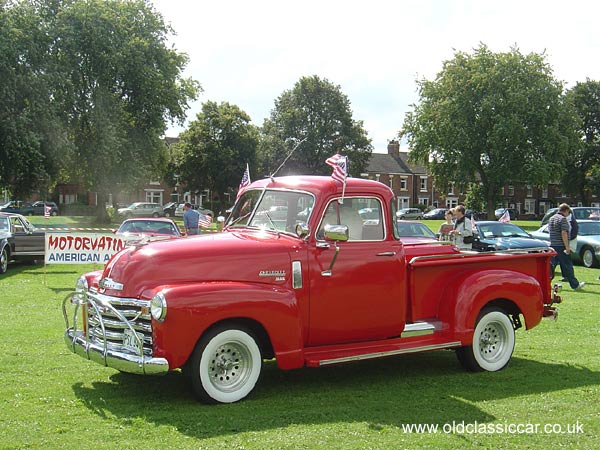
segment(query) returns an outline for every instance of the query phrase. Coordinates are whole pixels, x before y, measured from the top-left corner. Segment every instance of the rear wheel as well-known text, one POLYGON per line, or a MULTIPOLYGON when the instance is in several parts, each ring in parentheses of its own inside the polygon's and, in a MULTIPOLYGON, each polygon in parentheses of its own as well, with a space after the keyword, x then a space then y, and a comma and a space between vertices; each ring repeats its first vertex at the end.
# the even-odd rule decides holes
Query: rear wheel
POLYGON ((152 214, 152 217, 156 218, 159 217, 159 214, 156 212, 152 214))
POLYGON ((482 311, 478 319, 474 332, 472 345, 459 348, 456 352, 458 358, 461 364, 469 371, 498 371, 503 369, 509 362, 514 350, 515 342, 515 331, 511 321, 507 314, 502 310, 495 308, 487 308, 482 311))
POLYGON ((262 356, 256 339, 250 331, 243 328, 230 325, 217 327, 201 338, 196 347, 186 371, 191 377, 192 383, 195 391, 200 400, 209 403, 230 403, 238 401, 244 398, 252 392, 259 378, 262 366, 262 356))
POLYGON ((588 246, 586 246, 582 248, 581 253, 581 258, 584 266, 588 268, 594 267, 598 265, 598 262, 595 256, 594 252, 592 248, 588 246))

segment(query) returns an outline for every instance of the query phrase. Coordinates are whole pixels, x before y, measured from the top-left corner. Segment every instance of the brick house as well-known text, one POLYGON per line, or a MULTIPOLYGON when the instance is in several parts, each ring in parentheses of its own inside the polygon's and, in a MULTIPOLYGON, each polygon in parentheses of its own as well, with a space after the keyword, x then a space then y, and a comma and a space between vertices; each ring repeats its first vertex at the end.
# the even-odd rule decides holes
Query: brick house
MULTIPOLYGON (((408 162, 408 153, 400 151, 399 141, 392 140, 388 143, 387 154, 373 153, 366 170, 360 177, 376 180, 390 186, 396 197, 398 208, 421 206, 422 207, 454 207, 465 199, 466 187, 451 184, 448 192, 437 189, 427 169, 418 164, 408 162)), ((530 185, 511 185, 507 184, 501 189, 499 206, 514 208, 519 212, 520 219, 534 219, 543 216, 547 210, 561 203, 565 202, 573 206, 587 206, 573 197, 563 194, 559 183, 551 183, 544 187, 538 187, 530 185)), ((590 206, 600 206, 600 196, 594 195, 590 206)))

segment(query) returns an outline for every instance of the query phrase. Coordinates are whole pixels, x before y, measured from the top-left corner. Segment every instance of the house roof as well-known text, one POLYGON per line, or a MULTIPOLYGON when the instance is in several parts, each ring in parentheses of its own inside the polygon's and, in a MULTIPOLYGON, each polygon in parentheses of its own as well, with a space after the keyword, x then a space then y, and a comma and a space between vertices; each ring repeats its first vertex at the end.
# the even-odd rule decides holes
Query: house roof
POLYGON ((408 153, 400 153, 399 156, 388 154, 373 153, 367 166, 367 172, 372 173, 399 174, 404 174, 408 175, 413 174, 427 174, 426 169, 419 165, 408 161, 408 153))

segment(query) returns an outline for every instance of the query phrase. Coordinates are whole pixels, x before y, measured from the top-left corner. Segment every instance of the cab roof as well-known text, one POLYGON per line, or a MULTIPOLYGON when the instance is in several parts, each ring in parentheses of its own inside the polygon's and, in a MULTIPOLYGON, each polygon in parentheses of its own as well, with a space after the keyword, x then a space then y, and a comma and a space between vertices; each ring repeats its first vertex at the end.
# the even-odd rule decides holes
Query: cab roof
MULTIPOLYGON (((315 195, 329 195, 342 194, 343 184, 329 176, 312 176, 305 175, 301 176, 290 176, 267 178, 254 182, 245 189, 261 188, 301 190, 309 192, 315 195)), ((375 194, 385 198, 393 198, 393 193, 389 187, 384 184, 377 181, 359 178, 353 178, 349 177, 346 181, 346 186, 344 195, 359 194, 375 194)))

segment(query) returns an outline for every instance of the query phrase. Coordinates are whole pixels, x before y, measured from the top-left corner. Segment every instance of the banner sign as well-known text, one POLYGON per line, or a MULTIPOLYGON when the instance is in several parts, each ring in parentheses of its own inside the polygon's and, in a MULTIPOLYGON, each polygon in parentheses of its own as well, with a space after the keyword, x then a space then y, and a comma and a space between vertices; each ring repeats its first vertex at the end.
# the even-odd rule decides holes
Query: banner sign
POLYGON ((111 235, 96 233, 77 233, 73 234, 57 233, 56 234, 47 232, 45 244, 45 264, 80 264, 95 263, 104 264, 117 252, 126 247, 124 239, 111 235))

